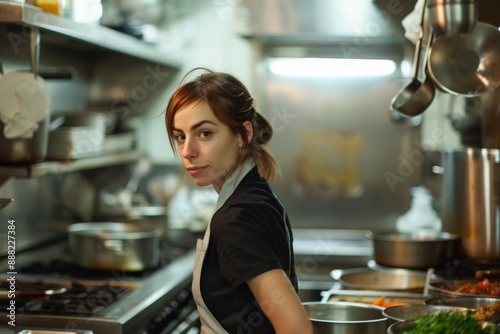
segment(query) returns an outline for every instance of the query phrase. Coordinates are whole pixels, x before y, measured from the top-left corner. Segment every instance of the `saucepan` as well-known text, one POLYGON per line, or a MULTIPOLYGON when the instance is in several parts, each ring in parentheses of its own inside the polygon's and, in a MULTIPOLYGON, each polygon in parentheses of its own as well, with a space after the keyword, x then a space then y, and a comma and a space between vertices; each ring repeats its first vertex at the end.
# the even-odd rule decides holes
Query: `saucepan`
MULTIPOLYGON (((418 73, 420 66, 420 59, 421 47, 423 36, 423 25, 425 14, 425 10, 423 10, 421 23, 422 31, 421 37, 416 44, 413 67, 412 80, 408 85, 400 89, 400 90, 394 97, 391 102, 391 110, 396 111, 405 116, 410 117, 418 116, 426 110, 433 100, 435 95, 435 87, 430 77, 426 76, 424 82, 421 82, 418 77, 418 73)), ((430 45, 432 42, 432 33, 428 40, 428 46, 426 52, 426 57, 430 45)))
POLYGON ((102 222, 75 223, 68 227, 70 252, 73 262, 82 267, 95 270, 140 271, 157 266, 159 263, 160 249, 159 244, 162 233, 160 228, 144 224, 136 223, 102 222))
POLYGON ((456 36, 439 36, 434 39, 427 62, 428 71, 430 76, 436 85, 444 91, 451 94, 469 97, 477 96, 492 90, 500 85, 500 33, 495 26, 482 22, 477 22, 473 30, 468 34, 463 34, 456 36))
POLYGON ((457 235, 444 232, 420 232, 412 234, 394 233, 396 232, 378 233, 368 232, 367 237, 373 241, 374 253, 374 258, 377 264, 382 266, 399 268, 416 269, 441 268, 445 266, 449 258, 453 256, 456 251, 460 237, 457 235))

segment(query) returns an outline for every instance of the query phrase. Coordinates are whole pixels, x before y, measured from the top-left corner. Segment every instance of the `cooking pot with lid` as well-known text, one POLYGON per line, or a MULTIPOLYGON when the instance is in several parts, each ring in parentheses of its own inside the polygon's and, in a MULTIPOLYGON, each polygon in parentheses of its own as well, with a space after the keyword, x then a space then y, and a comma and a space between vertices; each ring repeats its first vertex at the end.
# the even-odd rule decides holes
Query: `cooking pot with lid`
POLYGON ((69 239, 69 244, 72 261, 79 266, 90 269, 98 270, 137 271, 144 270, 155 266, 159 264, 160 249, 159 245, 160 237, 162 233, 160 228, 148 226, 143 224, 129 223, 103 222, 74 223, 68 227, 69 239))

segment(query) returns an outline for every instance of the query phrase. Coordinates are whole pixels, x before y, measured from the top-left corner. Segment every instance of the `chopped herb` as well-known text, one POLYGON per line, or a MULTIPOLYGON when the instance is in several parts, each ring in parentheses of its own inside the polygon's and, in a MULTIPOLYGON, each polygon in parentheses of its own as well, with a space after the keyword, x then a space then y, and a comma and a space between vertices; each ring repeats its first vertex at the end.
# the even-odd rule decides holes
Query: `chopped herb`
POLYGON ((404 334, 484 334, 500 334, 500 328, 493 326, 482 326, 481 322, 474 318, 475 310, 468 310, 465 314, 460 312, 440 313, 433 316, 427 315, 424 316, 415 320, 416 327, 409 331, 402 332, 404 334))

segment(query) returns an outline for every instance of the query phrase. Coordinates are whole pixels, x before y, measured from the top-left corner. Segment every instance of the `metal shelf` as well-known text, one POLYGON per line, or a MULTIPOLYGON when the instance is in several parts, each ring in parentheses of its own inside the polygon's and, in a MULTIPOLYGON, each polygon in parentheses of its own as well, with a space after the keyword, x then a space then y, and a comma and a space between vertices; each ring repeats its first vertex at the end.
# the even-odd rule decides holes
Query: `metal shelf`
MULTIPOLYGON (((42 35, 42 44, 50 42, 83 52, 82 57, 86 54, 101 54, 108 53, 120 56, 125 56, 135 60, 148 62, 176 70, 180 68, 180 64, 171 58, 154 45, 148 44, 133 37, 100 25, 79 23, 65 18, 45 13, 39 8, 28 3, 7 1, 0 0, 0 24, 10 24, 19 26, 37 27, 42 35)), ((10 177, 25 178, 39 177, 46 175, 93 169, 133 162, 140 158, 142 152, 132 151, 133 152, 117 153, 72 160, 58 161, 46 161, 34 164, 20 165, 0 165, 0 186, 10 177)))
POLYGON ((137 161, 141 155, 141 152, 137 151, 123 153, 111 154, 103 156, 99 156, 63 161, 48 161, 34 164, 18 166, 8 166, 4 165, 0 166, 0 177, 12 177, 25 178, 38 177, 50 174, 64 173, 82 170, 99 168, 104 167, 132 162, 137 161))
POLYGON ((39 28, 43 32, 48 32, 63 38, 63 40, 68 42, 75 41, 83 42, 86 48, 94 49, 98 51, 106 50, 130 56, 137 59, 140 59, 172 68, 180 68, 180 64, 172 59, 169 59, 167 55, 153 45, 144 42, 133 37, 100 25, 87 24, 75 22, 68 19, 45 13, 37 7, 26 3, 8 2, 0 0, 0 23, 12 23, 30 26, 39 28))

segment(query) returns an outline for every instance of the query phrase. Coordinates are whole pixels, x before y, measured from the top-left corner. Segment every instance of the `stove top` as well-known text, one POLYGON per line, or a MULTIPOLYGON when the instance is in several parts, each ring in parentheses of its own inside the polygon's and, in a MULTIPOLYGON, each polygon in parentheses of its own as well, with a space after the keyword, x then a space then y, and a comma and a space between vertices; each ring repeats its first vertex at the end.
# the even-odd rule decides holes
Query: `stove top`
POLYGON ((72 263, 68 256, 67 245, 65 241, 46 248, 16 257, 18 270, 14 281, 9 281, 10 274, 0 275, 0 295, 5 295, 14 288, 16 298, 1 298, 0 303, 0 326, 9 326, 9 307, 14 302, 15 324, 18 328, 32 328, 63 329, 67 331, 90 330, 95 334, 118 334, 157 333, 149 329, 154 323, 154 319, 165 306, 172 303, 176 304, 190 296, 190 287, 195 253, 193 240, 178 242, 166 240, 161 242, 160 263, 157 267, 138 272, 101 271, 82 268, 72 263))
MULTIPOLYGON (((49 283, 42 280, 29 281, 22 280, 16 283, 15 289, 16 313, 21 314, 54 315, 64 315, 83 316, 87 317, 94 316, 98 316, 105 308, 122 299, 131 292, 134 288, 130 286, 119 285, 108 282, 103 282, 92 284, 87 284, 76 282, 69 282, 49 283)), ((0 291, 5 292, 9 291, 11 283, 5 279, 0 284, 0 291)), ((0 309, 7 309, 10 304, 10 299, 0 299, 0 309)))

